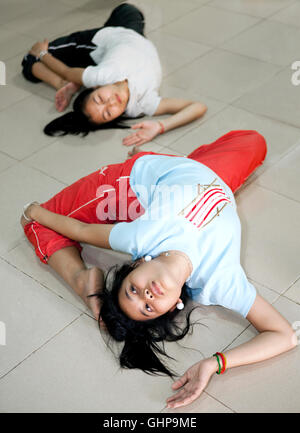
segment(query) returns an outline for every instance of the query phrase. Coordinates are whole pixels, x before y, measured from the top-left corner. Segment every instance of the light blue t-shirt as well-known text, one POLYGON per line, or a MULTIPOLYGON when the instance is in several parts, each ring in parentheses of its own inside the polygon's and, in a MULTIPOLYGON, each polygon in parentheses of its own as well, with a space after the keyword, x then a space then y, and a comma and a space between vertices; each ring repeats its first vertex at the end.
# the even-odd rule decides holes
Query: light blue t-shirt
POLYGON ((137 159, 133 166, 130 176, 130 185, 146 213, 129 223, 123 222, 115 224, 110 233, 109 242, 113 249, 131 254, 133 260, 149 254, 154 257, 168 250, 178 250, 187 254, 193 265, 193 271, 187 282, 189 297, 204 305, 220 305, 233 310, 246 317, 256 297, 256 290, 248 280, 240 264, 240 252, 241 228, 232 191, 214 172, 204 165, 189 158, 158 155, 146 155, 137 159))

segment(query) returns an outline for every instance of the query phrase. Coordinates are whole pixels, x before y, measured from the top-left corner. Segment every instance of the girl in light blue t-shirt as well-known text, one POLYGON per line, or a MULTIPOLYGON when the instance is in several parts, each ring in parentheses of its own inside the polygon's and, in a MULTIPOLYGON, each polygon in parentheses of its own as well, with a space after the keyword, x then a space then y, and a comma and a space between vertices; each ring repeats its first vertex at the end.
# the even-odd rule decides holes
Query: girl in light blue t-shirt
POLYGON ((84 300, 91 309, 99 323, 115 339, 125 343, 120 356, 121 367, 139 368, 146 372, 174 375, 157 355, 168 355, 158 344, 162 340, 175 341, 184 337, 190 328, 190 312, 186 312, 186 322, 182 329, 175 320, 180 311, 185 312, 189 296, 204 305, 219 305, 233 310, 246 317, 259 332, 252 340, 224 353, 218 352, 192 366, 172 387, 178 392, 167 400, 168 407, 176 407, 188 404, 200 395, 214 373, 224 373, 227 368, 262 361, 292 348, 297 343, 294 333, 288 322, 266 301, 258 295, 248 280, 240 264, 240 225, 233 193, 265 158, 266 146, 264 138, 255 131, 231 131, 211 144, 201 146, 187 157, 181 157, 143 152, 123 163, 106 166, 68 187, 44 204, 31 203, 24 208, 22 223, 26 236, 35 247, 38 257, 53 268, 84 300), (132 261, 126 263, 104 280, 102 271, 98 268, 86 269, 81 258, 79 241, 101 247, 126 252, 132 255, 132 261))

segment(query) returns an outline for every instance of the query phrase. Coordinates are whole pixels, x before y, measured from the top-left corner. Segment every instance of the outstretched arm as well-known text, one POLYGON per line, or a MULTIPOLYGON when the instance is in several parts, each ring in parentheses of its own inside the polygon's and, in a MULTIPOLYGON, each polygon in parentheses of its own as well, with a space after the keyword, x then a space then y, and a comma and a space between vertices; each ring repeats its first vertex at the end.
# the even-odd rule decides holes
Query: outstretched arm
MULTIPOLYGON (((259 334, 249 341, 233 349, 224 352, 227 362, 226 369, 230 368, 254 363, 266 360, 289 350, 295 347, 297 343, 295 334, 290 324, 281 315, 276 309, 258 294, 254 303, 248 314, 247 318, 257 330, 259 334)), ((195 364, 178 380, 172 386, 173 390, 179 391, 167 400, 167 406, 173 408, 186 405, 197 399, 207 385, 212 375, 218 371, 218 364, 216 358, 212 357, 203 360, 195 364)))
POLYGON ((133 145, 138 146, 150 141, 161 133, 166 132, 181 126, 188 124, 204 115, 208 108, 203 103, 176 98, 163 98, 160 103, 154 115, 154 116, 158 116, 166 114, 170 114, 172 115, 160 121, 146 121, 138 123, 132 126, 132 129, 137 129, 138 131, 128 136, 123 140, 123 144, 127 146, 133 145))
MULTIPOLYGON (((49 52, 42 57, 40 61, 44 64, 63 79, 67 81, 72 82, 76 84, 82 85, 82 76, 85 68, 75 68, 69 67, 61 61, 52 56, 49 52)), ((49 42, 46 38, 43 42, 38 42, 33 45, 29 53, 35 56, 39 58, 41 51, 47 51, 49 42)))
MULTIPOLYGON (((42 207, 39 204, 35 203, 30 205, 26 211, 27 218, 31 219, 59 233, 68 238, 76 241, 90 244, 99 247, 111 249, 109 242, 109 237, 113 224, 87 224, 73 218, 54 213, 42 207)), ((22 217, 21 222, 22 226, 26 225, 26 220, 22 217)))

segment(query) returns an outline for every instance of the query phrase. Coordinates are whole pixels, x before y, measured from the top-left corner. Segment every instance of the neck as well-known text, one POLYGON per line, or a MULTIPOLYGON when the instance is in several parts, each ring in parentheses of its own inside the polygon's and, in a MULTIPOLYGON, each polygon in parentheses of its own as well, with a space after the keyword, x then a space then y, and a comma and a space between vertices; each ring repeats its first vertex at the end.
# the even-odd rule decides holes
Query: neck
POLYGON ((182 280, 182 286, 187 279, 191 274, 193 270, 192 264, 188 256, 184 253, 180 251, 175 250, 171 250, 160 254, 160 257, 170 266, 172 266, 172 271, 176 277, 178 281, 182 280))

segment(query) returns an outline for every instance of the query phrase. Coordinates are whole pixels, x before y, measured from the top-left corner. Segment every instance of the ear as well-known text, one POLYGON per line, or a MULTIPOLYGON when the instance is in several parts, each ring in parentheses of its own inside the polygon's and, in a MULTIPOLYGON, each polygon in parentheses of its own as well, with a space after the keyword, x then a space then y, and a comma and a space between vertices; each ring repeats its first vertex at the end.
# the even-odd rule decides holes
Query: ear
POLYGON ((176 302, 172 308, 171 306, 171 310, 170 308, 169 312, 173 312, 176 308, 178 303, 182 302, 183 301, 179 298, 176 302))

